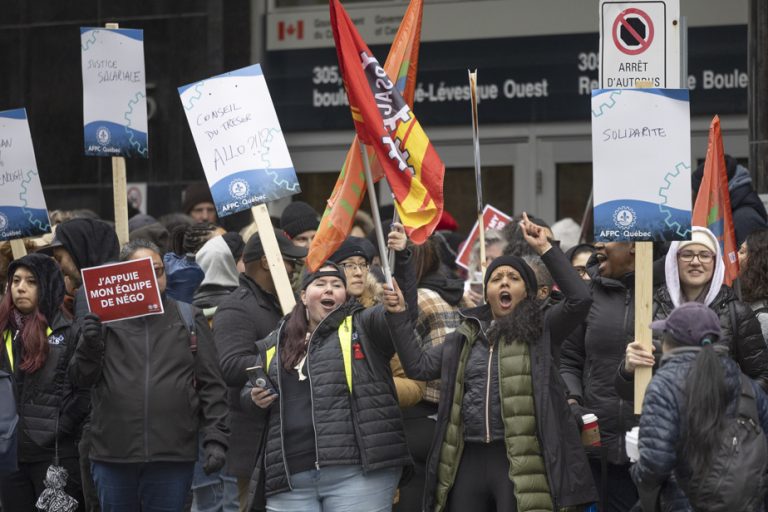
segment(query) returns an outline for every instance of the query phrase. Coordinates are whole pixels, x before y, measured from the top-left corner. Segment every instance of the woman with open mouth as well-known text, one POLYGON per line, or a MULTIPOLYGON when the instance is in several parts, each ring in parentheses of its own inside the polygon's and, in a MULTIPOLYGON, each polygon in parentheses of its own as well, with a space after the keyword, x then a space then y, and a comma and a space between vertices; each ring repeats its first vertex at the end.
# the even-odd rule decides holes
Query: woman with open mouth
POLYGON ((412 336, 413 328, 401 293, 390 289, 384 293, 382 304, 366 308, 356 301, 347 301, 347 280, 344 270, 328 261, 315 272, 306 274, 302 282, 299 302, 273 333, 256 344, 266 379, 247 385, 243 393, 243 407, 251 401, 268 412, 267 425, 254 472, 256 495, 252 498, 265 503, 267 511, 333 511, 342 510, 389 511, 403 467, 412 464, 405 442, 401 416, 389 367, 394 351, 392 338, 412 336))
POLYGON ((597 497, 576 421, 567 403, 565 390, 552 357, 552 351, 586 317, 592 303, 589 290, 560 249, 551 245, 544 230, 531 222, 524 213, 521 225, 526 241, 542 259, 563 293, 565 299, 543 312, 536 295, 538 288, 534 272, 522 259, 512 255, 496 258, 487 269, 484 281, 486 305, 462 311, 463 323, 440 344, 422 352, 413 337, 396 337, 394 341, 406 372, 412 378, 424 380, 442 379, 436 429, 427 469, 423 511, 557 511, 596 502, 597 497))

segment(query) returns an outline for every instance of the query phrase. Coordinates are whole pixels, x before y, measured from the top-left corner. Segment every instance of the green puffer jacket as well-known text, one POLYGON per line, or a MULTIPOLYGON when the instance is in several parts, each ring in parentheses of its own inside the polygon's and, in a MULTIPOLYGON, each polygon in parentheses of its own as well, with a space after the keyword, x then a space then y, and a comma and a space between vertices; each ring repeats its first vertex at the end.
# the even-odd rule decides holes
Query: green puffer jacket
MULTIPOLYGON (((510 477, 521 490, 522 501, 518 500, 520 512, 535 510, 558 510, 592 503, 598 499, 576 422, 567 403, 565 389, 554 362, 552 354, 571 331, 583 321, 592 305, 589 291, 559 249, 553 248, 541 257, 564 295, 564 300, 546 310, 542 334, 536 342, 527 345, 528 355, 514 352, 516 343, 504 343, 499 368, 506 447, 516 446, 511 454, 510 477), (528 478, 512 469, 516 458, 537 462, 536 443, 542 460, 551 502, 539 501, 546 488, 537 465, 528 478), (528 436, 528 442, 518 443, 533 426, 536 437, 528 436), (531 391, 527 392, 526 378, 529 373, 531 391), (533 406, 533 418, 525 415, 530 409, 529 404, 533 406), (523 413, 523 421, 518 421, 514 416, 523 413), (530 366, 520 363, 526 360, 530 366)), ((465 365, 472 345, 483 324, 493 320, 488 305, 462 312, 463 320, 461 327, 447 336, 445 342, 422 352, 416 340, 399 337, 393 339, 407 375, 412 379, 427 380, 441 378, 441 397, 433 442, 427 466, 423 511, 436 511, 446 499, 451 489, 444 484, 452 484, 461 456, 460 448, 463 442, 463 424, 461 412, 465 365), (441 475, 451 477, 439 484, 441 475)))

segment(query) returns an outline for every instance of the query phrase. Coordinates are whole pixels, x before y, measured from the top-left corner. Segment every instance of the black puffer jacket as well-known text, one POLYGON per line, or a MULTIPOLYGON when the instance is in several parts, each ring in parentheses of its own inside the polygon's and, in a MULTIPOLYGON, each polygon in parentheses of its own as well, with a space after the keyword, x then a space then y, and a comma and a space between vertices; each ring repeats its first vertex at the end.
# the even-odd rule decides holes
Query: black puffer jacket
MULTIPOLYGON (((640 457, 632 469, 632 476, 642 494, 661 485, 661 511, 666 512, 686 512, 692 509, 676 482, 684 483, 690 475, 690 469, 679 457, 684 435, 685 409, 685 384, 699 350, 685 347, 673 350, 662 358, 661 366, 654 376, 646 391, 640 423, 639 443, 640 457)), ((720 358, 730 399, 725 415, 732 417, 736 416, 741 385, 739 368, 728 358, 720 358)), ((753 384, 760 424, 764 432, 768 432, 768 398, 753 384)))
MULTIPOLYGON (((724 285, 709 307, 718 314, 721 326, 721 337, 718 343, 722 343, 728 346, 731 357, 737 362, 745 374, 759 383, 764 390, 768 391, 768 352, 759 322, 750 307, 738 299, 732 289, 724 285)), ((667 286, 665 285, 657 290, 654 296, 654 320, 665 319, 674 308, 667 286)))
MULTIPOLYGON (((333 465, 361 463, 364 471, 404 466, 412 464, 406 445, 401 416, 389 363, 394 353, 392 338, 411 338, 413 329, 407 312, 388 314, 381 305, 364 309, 355 301, 350 301, 329 314, 318 326, 310 340, 305 367, 312 391, 312 415, 316 438, 316 464, 320 467, 333 465), (338 330, 347 315, 353 315, 352 344, 359 344, 360 357, 356 355, 351 359, 352 385, 351 400, 346 377, 338 330), (351 449, 337 441, 356 438, 358 449, 351 449), (357 452, 362 460, 357 461, 347 458, 357 452)), ((251 493, 276 494, 290 490, 283 446, 282 416, 284 397, 282 393, 269 410, 267 438, 263 458, 254 471, 251 493)), ((276 387, 280 389, 280 344, 278 340, 282 332, 280 328, 256 344, 263 360, 268 362, 268 375, 276 387), (272 347, 276 348, 271 357, 266 352, 272 347)), ((246 385, 241 396, 244 407, 257 408, 250 400, 250 385, 246 385)))
POLYGON ((614 385, 617 368, 624 357, 627 344, 634 339, 634 274, 630 273, 618 280, 603 277, 597 272, 598 262, 594 257, 589 262, 588 270, 592 279, 590 283, 593 301, 587 320, 569 336, 562 346, 560 358, 560 373, 568 389, 569 396, 578 400, 586 411, 597 414, 602 444, 606 450, 607 460, 614 465, 628 462, 624 447, 624 434, 637 423, 633 413, 633 402, 622 399, 618 394, 614 385))
POLYGON ((222 374, 228 387, 229 415, 231 434, 231 445, 238 448, 230 451, 227 456, 227 472, 239 478, 250 478, 256 460, 258 445, 252 439, 258 438, 264 429, 266 413, 257 407, 245 412, 240 406, 239 395, 247 380, 246 368, 254 366, 258 357, 255 342, 264 338, 276 328, 282 316, 280 305, 275 297, 261 289, 247 274, 240 274, 239 280, 240 286, 220 303, 213 318, 214 338, 219 355, 222 374))

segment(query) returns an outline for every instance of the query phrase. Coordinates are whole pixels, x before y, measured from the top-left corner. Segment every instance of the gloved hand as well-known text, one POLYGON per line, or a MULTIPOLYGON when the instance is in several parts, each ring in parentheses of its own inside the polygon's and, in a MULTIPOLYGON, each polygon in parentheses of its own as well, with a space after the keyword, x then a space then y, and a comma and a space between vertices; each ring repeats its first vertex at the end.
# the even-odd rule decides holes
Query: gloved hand
POLYGON ((213 441, 209 441, 204 446, 204 461, 203 470, 206 475, 213 473, 222 469, 226 461, 226 450, 224 446, 217 442, 213 441))
POLYGON ((85 341, 93 345, 98 345, 103 343, 102 334, 102 323, 97 315, 89 312, 84 318, 82 322, 82 335, 85 341))
POLYGON ((583 428, 583 423, 582 416, 591 412, 587 410, 581 405, 575 401, 572 403, 570 403, 570 408, 573 415, 576 421, 577 425, 580 430, 583 428))

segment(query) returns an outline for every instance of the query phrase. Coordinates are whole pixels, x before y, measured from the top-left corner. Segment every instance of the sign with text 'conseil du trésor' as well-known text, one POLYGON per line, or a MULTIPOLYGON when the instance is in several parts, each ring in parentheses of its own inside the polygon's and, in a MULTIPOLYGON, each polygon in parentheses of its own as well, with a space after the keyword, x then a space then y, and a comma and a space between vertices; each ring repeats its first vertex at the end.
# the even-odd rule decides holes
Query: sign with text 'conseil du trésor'
POLYGON ((0 241, 38 236, 51 231, 50 222, 36 163, 26 110, 24 108, 0 112, 0 241))
POLYGON ((143 38, 143 30, 129 29, 81 28, 81 47, 83 87, 84 141, 86 155, 97 156, 148 157, 148 135, 143 38))
POLYGON ((270 94, 260 65, 256 64, 178 88, 180 97, 216 207, 218 216, 222 217, 265 203, 299 193, 300 187, 270 94))
POLYGON ((690 119, 688 89, 597 89, 592 92, 592 138, 593 160, 594 226, 595 241, 662 241, 690 239, 691 211, 690 119))

